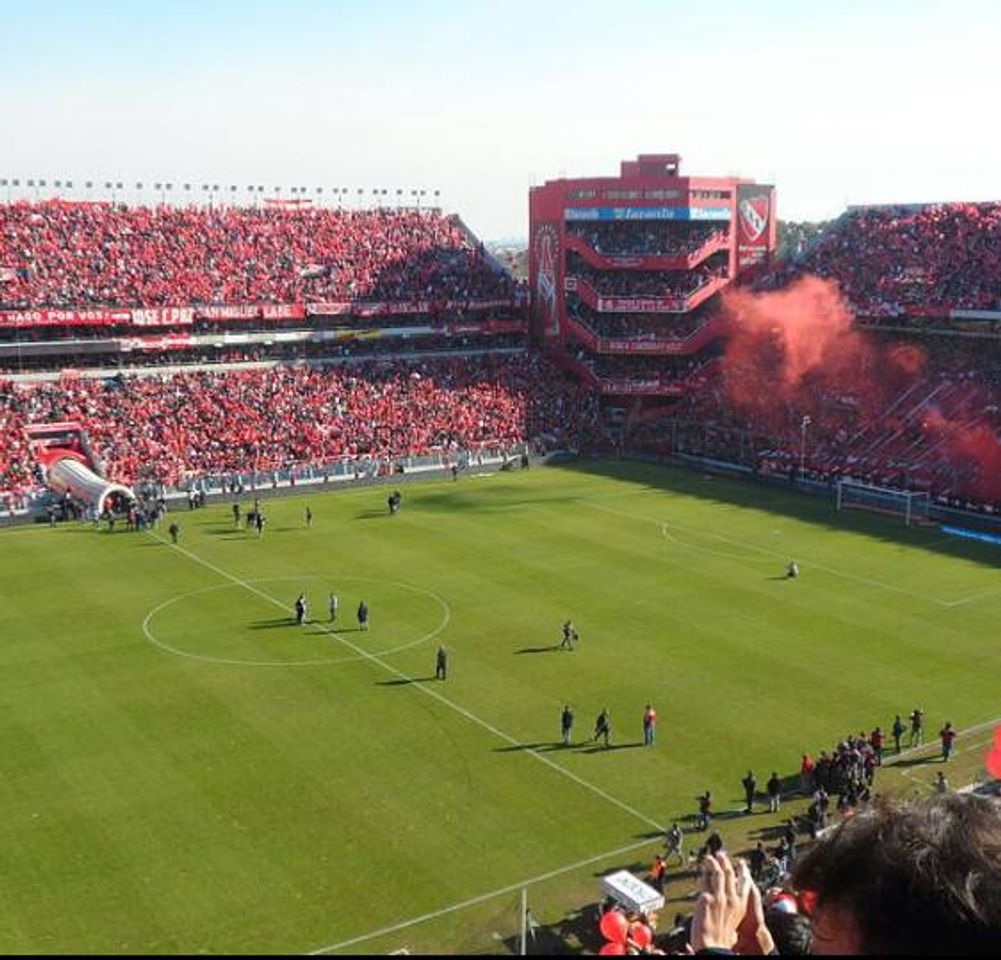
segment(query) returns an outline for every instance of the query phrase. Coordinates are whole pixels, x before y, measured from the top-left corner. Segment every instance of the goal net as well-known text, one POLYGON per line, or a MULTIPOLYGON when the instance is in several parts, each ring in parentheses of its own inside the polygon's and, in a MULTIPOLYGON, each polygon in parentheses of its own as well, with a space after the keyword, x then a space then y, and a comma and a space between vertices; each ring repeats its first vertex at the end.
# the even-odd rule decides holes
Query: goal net
POLYGON ((907 525, 929 521, 930 495, 926 492, 909 492, 860 483, 843 479, 836 486, 836 507, 838 511, 849 509, 860 509, 902 518, 907 525))

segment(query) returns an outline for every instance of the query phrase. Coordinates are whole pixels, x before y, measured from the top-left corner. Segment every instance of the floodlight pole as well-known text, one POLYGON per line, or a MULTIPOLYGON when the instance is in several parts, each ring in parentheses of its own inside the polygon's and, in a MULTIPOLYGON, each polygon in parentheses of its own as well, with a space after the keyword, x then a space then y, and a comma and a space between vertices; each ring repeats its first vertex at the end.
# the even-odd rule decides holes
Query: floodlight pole
POLYGON ((521 924, 520 947, 520 955, 523 956, 527 955, 527 935, 528 917, 527 894, 527 888, 523 888, 521 898, 521 924))
POLYGON ((804 480, 805 470, 806 434, 807 427, 813 422, 809 415, 803 415, 801 422, 801 433, 800 456, 799 471, 800 481, 804 480))

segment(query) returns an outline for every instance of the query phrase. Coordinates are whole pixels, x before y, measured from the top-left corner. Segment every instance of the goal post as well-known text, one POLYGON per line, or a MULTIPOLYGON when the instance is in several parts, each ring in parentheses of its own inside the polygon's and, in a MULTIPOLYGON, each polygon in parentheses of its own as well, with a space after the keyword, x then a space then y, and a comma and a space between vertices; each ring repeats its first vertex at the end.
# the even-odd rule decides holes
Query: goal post
POLYGON ((930 497, 927 492, 904 491, 846 480, 842 480, 837 483, 835 509, 839 511, 850 509, 860 509, 901 518, 908 525, 929 521, 930 497))

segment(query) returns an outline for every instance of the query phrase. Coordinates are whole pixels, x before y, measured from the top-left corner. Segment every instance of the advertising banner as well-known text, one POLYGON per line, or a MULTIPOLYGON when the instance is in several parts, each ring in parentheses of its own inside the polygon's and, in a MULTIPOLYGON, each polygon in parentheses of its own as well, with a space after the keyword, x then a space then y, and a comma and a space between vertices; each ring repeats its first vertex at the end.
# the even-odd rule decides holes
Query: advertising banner
POLYGON ((686 344, 686 340, 638 339, 603 339, 601 345, 604 352, 615 353, 657 355, 679 355, 686 352, 686 344))
POLYGON ((488 300, 458 300, 436 301, 427 300, 411 301, 331 301, 305 304, 305 313, 310 316, 335 316, 350 315, 362 317, 429 313, 435 311, 463 311, 485 309, 513 308, 516 304, 515 299, 490 299, 488 300))
POLYGON ((39 309, 7 311, 0 313, 0 327, 25 327, 67 325, 105 325, 128 324, 132 323, 132 311, 128 309, 86 309, 82 310, 66 309, 39 309))
POLYGON ((683 312, 686 307, 686 299, 682 297, 652 297, 642 298, 598 297, 597 304, 597 310, 601 312, 647 313, 664 312, 683 312))
POLYGON ((188 307, 150 307, 152 308, 131 309, 131 323, 135 326, 157 326, 190 325, 194 320, 194 308, 188 307))
POLYGON ((684 384, 677 382, 669 382, 656 379, 637 380, 623 379, 604 379, 600 381, 602 393, 609 395, 630 395, 681 396, 684 392, 684 384))
POLYGON ((168 334, 160 337, 143 337, 123 338, 118 341, 120 352, 143 351, 164 351, 191 346, 193 341, 189 334, 168 334))
POLYGON ((564 211, 566 221, 658 220, 701 221, 719 221, 728 222, 730 218, 729 208, 725 206, 713 207, 684 207, 652 206, 650 207, 567 207, 564 211))
POLYGON ((277 304, 226 304, 189 307, 183 306, 169 306, 142 308, 53 309, 37 308, 0 312, 0 327, 19 327, 93 325, 126 325, 138 327, 169 326, 189 326, 196 320, 220 321, 273 320, 299 320, 309 316, 353 316, 364 317, 430 313, 437 310, 461 312, 490 309, 511 309, 517 305, 513 298, 484 300, 426 301, 341 301, 307 304, 299 303, 277 304))

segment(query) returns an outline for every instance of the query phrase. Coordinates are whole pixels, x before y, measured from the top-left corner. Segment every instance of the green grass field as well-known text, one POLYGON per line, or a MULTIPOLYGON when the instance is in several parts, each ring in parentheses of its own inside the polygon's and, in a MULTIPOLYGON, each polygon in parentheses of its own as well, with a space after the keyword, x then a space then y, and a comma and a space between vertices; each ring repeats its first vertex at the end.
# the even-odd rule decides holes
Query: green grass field
MULTIPOLYGON (((932 738, 946 718, 962 730, 1000 716, 1001 552, 858 512, 836 516, 824 501, 663 468, 598 463, 408 484, 399 516, 386 515, 384 487, 311 496, 313 529, 304 527, 305 497, 265 502, 269 523, 263 539, 233 528, 229 503, 174 515, 183 528, 179 550, 151 536, 71 525, 1 532, 0 704, 2 728, 0 950, 10 952, 305 952, 344 945, 353 950, 500 950, 517 925, 516 896, 521 884, 554 873, 529 887, 533 913, 547 921, 598 896, 597 875, 613 866, 646 864, 657 849, 655 829, 694 812, 696 794, 712 788, 719 812, 739 809, 744 771, 794 773, 801 753, 830 747, 844 734, 923 706, 932 738), (331 588, 342 597, 340 624, 297 627, 289 621, 292 600, 304 589, 321 621, 331 588), (613 715, 613 750, 583 742, 604 705, 613 715), (575 747, 559 748, 559 711, 565 700, 576 710, 575 747), (649 701, 660 713, 656 747, 642 747, 641 714, 649 701), (582 641, 573 653, 554 651, 565 618, 573 617, 582 641), (441 641, 452 651, 448 682, 434 681, 434 651, 441 641), (373 612, 369 632, 356 631, 353 611, 363 597, 373 612), (425 914, 429 919, 383 936, 355 939, 425 914), (800 563, 799 581, 781 579, 789 558, 800 563)), ((926 789, 936 764, 881 772, 897 789, 926 789)), ((983 764, 971 734, 952 777, 983 764)), ((749 830, 746 818, 725 822, 736 838, 749 830)))

